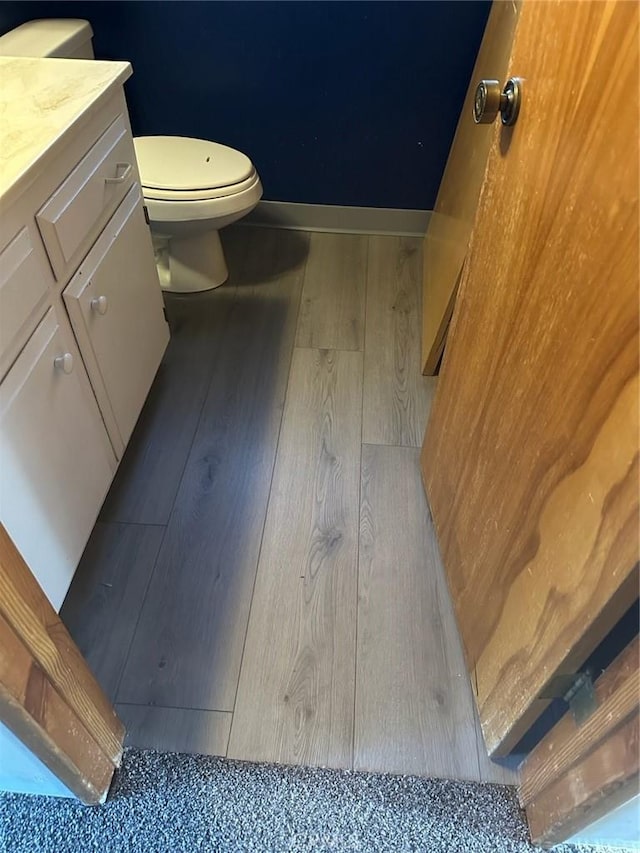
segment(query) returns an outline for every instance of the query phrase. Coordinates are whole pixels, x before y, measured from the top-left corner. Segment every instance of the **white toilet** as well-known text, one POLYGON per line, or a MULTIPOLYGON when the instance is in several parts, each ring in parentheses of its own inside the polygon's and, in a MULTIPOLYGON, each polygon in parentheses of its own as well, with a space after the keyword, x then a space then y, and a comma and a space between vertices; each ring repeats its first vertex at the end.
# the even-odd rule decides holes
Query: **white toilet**
POLYGON ((152 136, 134 138, 143 192, 152 230, 161 285, 168 290, 182 292, 206 290, 220 285, 229 277, 219 235, 219 229, 241 218, 254 208, 262 196, 262 186, 258 175, 250 159, 237 150, 214 142, 184 137, 152 136))
MULTIPOLYGON (((220 286, 229 276, 218 230, 246 215, 256 206, 262 195, 262 186, 255 168, 248 157, 235 149, 210 141, 185 137, 149 136, 134 139, 143 193, 149 216, 161 286, 166 290, 184 293, 206 290, 220 286)), ((92 44, 93 31, 88 21, 76 19, 52 19, 28 22, 0 37, 0 55, 94 59, 92 44)))

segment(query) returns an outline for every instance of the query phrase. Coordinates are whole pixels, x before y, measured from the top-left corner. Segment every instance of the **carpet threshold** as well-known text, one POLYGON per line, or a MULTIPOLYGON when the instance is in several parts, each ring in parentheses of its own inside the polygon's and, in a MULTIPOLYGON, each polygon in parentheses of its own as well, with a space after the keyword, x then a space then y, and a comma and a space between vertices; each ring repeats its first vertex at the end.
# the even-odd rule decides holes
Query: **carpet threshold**
MULTIPOLYGON (((127 749, 107 802, 90 808, 72 800, 0 793, 0 850, 12 853, 116 853, 181 853, 241 851, 284 853, 364 853, 400 853, 418 851, 433 853, 527 853, 541 849, 530 844, 526 823, 517 802, 515 789, 508 786, 391 775, 249 763, 212 757, 127 749)), ((611 848, 564 844, 555 848, 558 853, 584 853, 611 848)))

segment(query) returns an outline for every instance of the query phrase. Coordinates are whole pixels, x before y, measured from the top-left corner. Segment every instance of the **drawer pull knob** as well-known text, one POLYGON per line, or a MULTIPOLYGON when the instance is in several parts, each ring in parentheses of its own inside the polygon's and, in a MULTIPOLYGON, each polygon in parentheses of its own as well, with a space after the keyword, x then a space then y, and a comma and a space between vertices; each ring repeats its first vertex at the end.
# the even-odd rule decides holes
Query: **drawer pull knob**
POLYGON ((106 315, 108 308, 108 300, 106 296, 102 295, 97 297, 92 298, 90 304, 91 309, 96 313, 100 315, 106 315))
POLYGON ((70 374, 73 369, 73 355, 70 353, 65 353, 64 355, 56 357, 54 360, 54 365, 56 369, 61 370, 65 374, 70 374))
POLYGON ((132 165, 129 163, 123 162, 116 164, 116 177, 109 177, 105 178, 105 183, 110 184, 123 184, 129 176, 132 170, 132 165), (121 169, 123 170, 121 174, 117 175, 121 169))

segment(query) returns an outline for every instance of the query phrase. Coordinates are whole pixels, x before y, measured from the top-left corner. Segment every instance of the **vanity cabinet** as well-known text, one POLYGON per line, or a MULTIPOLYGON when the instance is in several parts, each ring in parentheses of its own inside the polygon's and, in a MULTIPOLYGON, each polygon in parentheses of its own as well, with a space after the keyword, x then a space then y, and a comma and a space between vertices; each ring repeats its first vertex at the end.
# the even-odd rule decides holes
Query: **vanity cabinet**
POLYGON ((95 520, 96 515, 116 469, 116 460, 73 339, 64 333, 53 307, 49 307, 44 317, 0 386, 0 469, 2 480, 0 503, 2 522, 17 543, 26 562, 37 569, 40 584, 56 609, 60 606, 95 520))
POLYGON ((135 151, 125 116, 121 114, 110 125, 36 214, 36 219, 56 279, 63 280, 76 268, 95 238, 135 181, 135 151))
POLYGON ((149 228, 145 217, 133 142, 122 84, 131 72, 129 64, 21 58, 0 58, 0 72, 6 84, 0 91, 0 146, 4 152, 0 167, 0 519, 56 610, 60 608, 87 540, 148 393, 169 338, 149 228))

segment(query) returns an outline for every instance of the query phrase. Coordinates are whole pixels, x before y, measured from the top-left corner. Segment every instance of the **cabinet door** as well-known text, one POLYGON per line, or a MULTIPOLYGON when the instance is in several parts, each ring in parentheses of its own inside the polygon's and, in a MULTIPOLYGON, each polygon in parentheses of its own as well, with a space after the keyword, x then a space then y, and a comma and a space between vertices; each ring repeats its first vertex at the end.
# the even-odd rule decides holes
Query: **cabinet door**
POLYGON ((63 296, 99 405, 111 408, 123 444, 127 443, 149 390, 169 339, 168 331, 149 229, 145 220, 139 188, 134 186, 106 227, 103 233, 65 290, 63 296))
POLYGON ((78 353, 71 341, 65 339, 58 325, 53 309, 49 309, 0 387, 0 519, 56 610, 60 607, 115 471, 116 461, 78 353))

